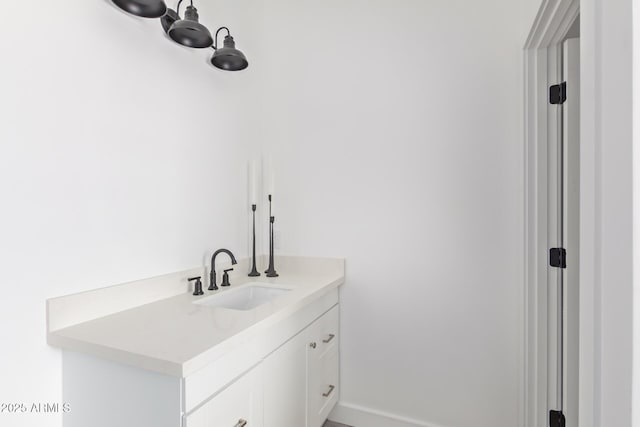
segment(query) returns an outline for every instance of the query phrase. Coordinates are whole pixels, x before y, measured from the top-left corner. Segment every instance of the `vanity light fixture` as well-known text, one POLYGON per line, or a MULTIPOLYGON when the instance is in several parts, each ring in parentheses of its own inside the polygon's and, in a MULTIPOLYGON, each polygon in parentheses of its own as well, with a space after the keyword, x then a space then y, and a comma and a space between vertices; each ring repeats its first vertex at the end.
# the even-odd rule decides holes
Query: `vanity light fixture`
POLYGON ((245 55, 235 47, 235 42, 228 27, 221 27, 216 31, 215 40, 207 27, 200 23, 198 11, 193 5, 193 0, 189 0, 191 4, 185 9, 184 18, 180 18, 180 6, 184 0, 179 0, 175 10, 168 8, 163 0, 111 0, 115 5, 127 12, 140 17, 149 18, 160 18, 163 30, 173 41, 184 46, 201 49, 211 47, 215 51, 211 59, 211 64, 217 68, 227 71, 235 71, 244 70, 249 66, 245 55), (227 32, 222 47, 218 49, 218 35, 223 29, 227 32))
POLYGON ((215 43, 213 49, 216 51, 211 59, 211 64, 220 69, 228 71, 237 71, 245 69, 248 67, 248 62, 245 55, 239 50, 235 48, 235 42, 227 27, 222 27, 217 30, 215 37, 215 43), (221 30, 226 30, 227 34, 225 37, 222 48, 218 48, 218 35, 221 30))
POLYGON ((129 13, 140 17, 149 18, 159 18, 165 15, 168 9, 164 1, 162 0, 112 0, 114 4, 123 10, 129 13))
POLYGON ((186 9, 184 19, 180 19, 180 6, 183 0, 179 0, 176 11, 170 10, 162 19, 162 25, 169 37, 178 44, 193 48, 207 48, 212 46, 214 41, 209 30, 199 22, 199 17, 197 9, 193 5, 193 0, 190 1, 190 5, 186 9))

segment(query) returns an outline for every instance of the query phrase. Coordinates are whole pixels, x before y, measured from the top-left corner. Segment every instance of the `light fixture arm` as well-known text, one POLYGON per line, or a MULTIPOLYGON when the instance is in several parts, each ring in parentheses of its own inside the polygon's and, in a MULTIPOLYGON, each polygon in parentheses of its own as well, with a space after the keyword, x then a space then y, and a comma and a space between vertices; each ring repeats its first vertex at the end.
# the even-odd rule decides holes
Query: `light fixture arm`
MULTIPOLYGON (((180 16, 180 7, 183 0, 179 0, 176 9, 176 13, 177 11, 178 16, 180 16)), ((190 5, 193 6, 193 0, 190 0, 190 5)))
POLYGON ((218 36, 220 31, 222 30, 226 30, 228 36, 230 36, 230 30, 226 27, 221 27, 215 32, 214 45, 211 47, 215 50, 217 50, 218 46, 218 36))

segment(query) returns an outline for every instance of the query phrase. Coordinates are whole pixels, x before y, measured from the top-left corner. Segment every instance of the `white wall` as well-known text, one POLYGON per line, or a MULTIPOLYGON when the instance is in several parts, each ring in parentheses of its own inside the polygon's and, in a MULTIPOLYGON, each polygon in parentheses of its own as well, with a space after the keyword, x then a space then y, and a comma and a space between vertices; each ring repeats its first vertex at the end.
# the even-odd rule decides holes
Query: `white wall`
MULTIPOLYGON (((198 4, 203 21, 211 27, 228 24, 253 63, 246 73, 226 74, 207 67, 208 54, 181 49, 163 38, 157 24, 125 16, 105 0, 90 2, 75 0, 62 6, 48 2, 13 2, 5 5, 5 16, 29 16, 27 20, 9 19, 0 29, 0 50, 3 54, 0 108, 0 232, 4 298, 0 299, 0 401, 37 402, 60 400, 60 354, 45 345, 44 302, 46 298, 191 267, 217 246, 231 247, 239 256, 246 255, 245 162, 257 144, 274 153, 278 169, 277 197, 282 253, 348 257, 348 282, 343 293, 343 401, 446 427, 518 425, 520 400, 522 308, 523 163, 521 122, 521 58, 523 15, 527 31, 538 7, 505 0, 478 2, 463 0, 373 0, 308 2, 273 0, 263 12, 259 1, 203 1, 198 4), (142 127, 140 118, 157 126, 142 127)), ((0 423, 15 426, 59 426, 58 415, 0 415, 0 423)))
MULTIPOLYGON (((63 2, 3 2, 3 13, 10 18, 0 28, 1 75, 0 86, 0 270, 2 274, 0 310, 0 402, 58 402, 61 398, 61 361, 60 352, 45 345, 45 302, 47 298, 199 266, 206 254, 219 247, 229 247, 239 256, 247 255, 246 188, 246 162, 259 130, 252 122, 259 74, 251 69, 237 74, 220 72, 208 65, 209 52, 191 52, 165 39, 158 21, 145 21, 125 15, 105 0, 63 2)), ((249 0, 198 2, 202 21, 210 27, 228 25, 252 62, 257 60, 260 9, 249 0)), ((0 425, 23 426, 60 426, 60 414, 22 414, 14 416, 0 413, 0 425)))
POLYGON ((522 324, 523 248, 523 152, 521 126, 521 4, 510 0, 471 1, 371 0, 307 2, 276 0, 267 8, 266 38, 270 43, 270 67, 265 98, 266 136, 278 162, 278 227, 282 234, 282 252, 347 257, 348 281, 342 292, 342 402, 446 427, 489 426, 511 427, 519 424, 522 324))

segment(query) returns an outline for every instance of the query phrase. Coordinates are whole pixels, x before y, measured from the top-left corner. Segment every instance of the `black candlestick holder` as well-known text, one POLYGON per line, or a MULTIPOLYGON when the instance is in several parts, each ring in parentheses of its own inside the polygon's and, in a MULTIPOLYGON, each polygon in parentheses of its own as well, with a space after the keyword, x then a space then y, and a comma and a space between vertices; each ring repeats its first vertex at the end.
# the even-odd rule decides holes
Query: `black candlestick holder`
POLYGON ((270 206, 269 210, 270 216, 270 221, 269 227, 270 225, 269 235, 270 239, 269 246, 269 267, 265 272, 267 277, 277 277, 279 276, 275 269, 274 262, 274 226, 275 218, 272 214, 271 205, 272 201, 272 197, 273 196, 269 195, 269 202, 270 206))
POLYGON ((271 216, 270 219, 270 245, 269 262, 269 266, 266 272, 265 272, 267 277, 277 277, 279 276, 275 269, 274 264, 274 227, 275 217, 271 216))
POLYGON ((261 275, 257 270, 256 263, 256 241, 255 218, 255 213, 257 208, 256 204, 252 205, 253 227, 253 236, 252 259, 253 257, 252 264, 252 269, 250 273, 247 275, 250 277, 257 277, 261 275))

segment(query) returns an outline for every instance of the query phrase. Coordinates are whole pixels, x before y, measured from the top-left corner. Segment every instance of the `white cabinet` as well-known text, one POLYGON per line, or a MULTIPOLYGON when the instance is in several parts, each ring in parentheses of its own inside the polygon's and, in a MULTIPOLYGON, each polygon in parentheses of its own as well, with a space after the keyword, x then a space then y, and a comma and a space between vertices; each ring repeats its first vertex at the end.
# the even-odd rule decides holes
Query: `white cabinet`
POLYGON ((264 372, 264 427, 321 427, 338 399, 339 393, 339 307, 335 306, 271 355, 261 364, 264 372))
POLYGON ((338 400, 339 393, 339 311, 337 305, 308 328, 307 336, 309 341, 307 348, 307 420, 306 427, 321 427, 338 400))
POLYGON ((337 289, 334 289, 309 304, 266 328, 260 334, 233 348, 202 368, 182 378, 158 373, 79 353, 65 352, 63 358, 63 396, 73 409, 63 417, 66 427, 320 427, 339 398, 339 310, 337 289))

